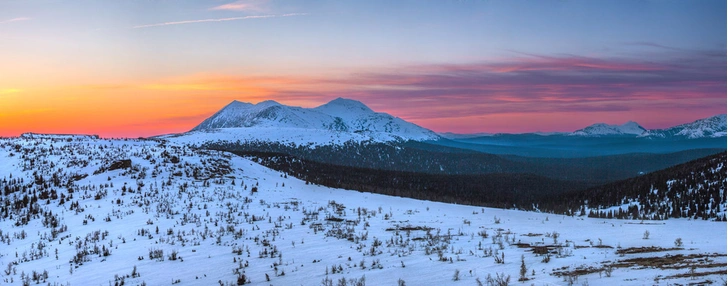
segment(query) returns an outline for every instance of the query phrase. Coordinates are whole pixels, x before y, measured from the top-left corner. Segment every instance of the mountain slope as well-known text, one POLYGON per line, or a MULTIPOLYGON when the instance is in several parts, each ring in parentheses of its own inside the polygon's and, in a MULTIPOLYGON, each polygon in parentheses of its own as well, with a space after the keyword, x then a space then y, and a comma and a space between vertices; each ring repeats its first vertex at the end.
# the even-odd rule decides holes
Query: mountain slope
POLYGON ((726 200, 728 196, 726 188, 726 152, 713 155, 640 176, 585 190, 562 195, 553 202, 556 206, 547 203, 548 208, 561 212, 566 212, 586 214, 587 209, 591 210, 589 215, 607 218, 656 219, 680 218, 709 219, 726 220, 726 200))
POLYGON ((646 136, 661 138, 678 137, 693 139, 698 138, 705 138, 726 137, 726 114, 721 114, 711 117, 697 120, 693 122, 680 125, 669 128, 658 130, 651 130, 646 136))
POLYGON ((600 137, 603 136, 634 136, 656 138, 685 138, 689 139, 722 137, 726 137, 726 114, 720 114, 708 118, 700 119, 690 123, 683 124, 668 128, 647 130, 636 122, 630 121, 622 125, 610 125, 602 123, 598 123, 576 131, 570 134, 576 136, 600 137))
POLYGON ((440 137, 432 131, 387 114, 375 112, 359 101, 338 98, 323 105, 313 108, 292 107, 280 104, 274 101, 266 101, 255 104, 234 101, 191 130, 193 132, 202 132, 216 134, 218 139, 224 140, 228 133, 229 141, 240 140, 254 140, 278 142, 289 139, 296 145, 304 145, 310 143, 327 143, 327 139, 321 140, 315 137, 322 137, 327 138, 334 134, 344 141, 363 141, 370 140, 379 141, 436 140, 440 137), (267 136, 245 136, 246 133, 250 133, 267 136), (301 135, 291 139, 291 134, 301 135), (284 128, 287 132, 278 132, 284 128))
POLYGON ((302 108, 285 106, 271 100, 253 104, 234 101, 191 130, 198 131, 225 128, 260 127, 274 127, 311 128, 320 128, 319 123, 329 119, 321 114, 309 111, 302 108))
POLYGON ((603 136, 626 135, 641 135, 647 131, 647 130, 635 122, 630 121, 622 125, 610 125, 603 123, 598 123, 576 131, 570 134, 572 135, 585 136, 603 136))

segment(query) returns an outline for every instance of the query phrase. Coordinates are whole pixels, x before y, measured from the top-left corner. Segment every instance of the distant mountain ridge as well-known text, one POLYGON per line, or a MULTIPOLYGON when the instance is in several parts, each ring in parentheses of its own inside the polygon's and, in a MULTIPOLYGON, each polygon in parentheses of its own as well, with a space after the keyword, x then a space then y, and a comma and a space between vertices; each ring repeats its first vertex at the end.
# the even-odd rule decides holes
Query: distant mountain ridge
POLYGON ((726 137, 726 114, 720 114, 710 117, 701 119, 691 122, 663 129, 655 129, 649 130, 641 126, 634 121, 630 121, 622 125, 611 125, 600 123, 592 125, 569 134, 575 136, 601 136, 628 135, 641 137, 662 138, 679 138, 688 139, 707 138, 726 137))
MULTIPOLYGON (((159 136, 175 142, 197 145, 214 142, 273 142, 289 145, 314 147, 328 145, 339 145, 349 142, 380 142, 432 141, 439 144, 449 140, 443 138, 478 144, 488 144, 503 149, 523 145, 531 149, 523 151, 530 154, 544 148, 539 142, 548 145, 578 146, 579 140, 602 140, 599 138, 626 139, 648 142, 655 140, 670 142, 693 142, 693 139, 715 140, 726 136, 726 115, 722 114, 669 128, 649 130, 632 120, 621 125, 611 125, 603 123, 594 124, 570 133, 565 132, 509 134, 469 134, 437 133, 389 114, 376 112, 360 101, 342 98, 337 98, 314 109, 284 105, 271 100, 264 101, 254 104, 234 100, 188 132, 182 134, 159 136), (541 142, 547 138, 552 140, 548 142, 541 142)), ((672 152, 694 148, 715 148, 716 142, 702 142, 695 146, 678 146, 672 149, 668 148, 662 152, 672 152)), ((512 150, 494 150, 490 147, 483 150, 490 152, 509 154, 520 154, 512 150)), ((591 146, 601 141, 585 142, 591 146)), ((592 156, 600 154, 592 152, 592 156)))
MULTIPOLYGON (((593 137, 625 136, 651 138, 661 138, 668 139, 672 138, 685 139, 711 138, 726 137, 726 114, 721 114, 710 117, 701 119, 691 122, 663 129, 647 129, 633 121, 629 121, 621 125, 612 125, 604 123, 597 123, 572 132, 553 132, 549 133, 541 132, 520 133, 514 135, 528 135, 530 134, 543 136, 562 135, 570 136, 593 137)), ((439 133, 440 136, 450 139, 463 139, 487 136, 510 135, 506 133, 499 133, 493 134, 487 133, 465 134, 448 133, 439 133)))
POLYGON ((575 136, 593 136, 616 135, 642 135, 649 131, 637 123, 633 121, 629 121, 622 125, 609 125, 604 123, 600 123, 594 124, 569 134, 575 136))
POLYGON ((273 135, 261 139, 265 141, 278 141, 282 138, 289 138, 292 134, 301 135, 292 140, 299 145, 322 140, 313 137, 329 137, 344 138, 338 140, 363 140, 372 139, 376 141, 411 140, 419 141, 436 140, 440 138, 436 133, 430 130, 385 113, 379 113, 372 110, 364 104, 356 100, 337 98, 323 105, 313 108, 286 106, 271 100, 254 104, 237 101, 232 102, 192 129, 190 133, 203 132, 220 134, 225 133, 236 135, 243 133, 256 134, 248 139, 260 139, 259 133, 279 133, 285 131, 279 139, 273 135))
POLYGON ((698 120, 693 122, 680 125, 664 129, 656 130, 651 130, 648 135, 649 136, 662 138, 671 137, 682 137, 692 139, 696 138, 715 137, 725 137, 727 128, 726 125, 726 113, 698 120))

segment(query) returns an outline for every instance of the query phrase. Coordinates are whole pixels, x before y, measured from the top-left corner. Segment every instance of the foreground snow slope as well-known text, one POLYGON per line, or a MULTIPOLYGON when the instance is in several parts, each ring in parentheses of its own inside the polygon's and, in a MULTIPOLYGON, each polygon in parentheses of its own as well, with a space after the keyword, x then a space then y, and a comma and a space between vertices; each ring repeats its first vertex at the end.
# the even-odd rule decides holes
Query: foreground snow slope
POLYGON ((487 276, 510 275, 510 283, 517 285, 522 256, 527 270, 525 285, 565 285, 569 283, 599 285, 685 284, 709 280, 724 283, 726 267, 726 223, 685 220, 643 222, 582 218, 431 202, 315 186, 259 165, 250 160, 218 152, 200 151, 153 141, 100 140, 80 138, 50 140, 36 137, 0 140, 0 187, 25 185, 25 189, 2 195, 3 205, 14 206, 0 213, 0 285, 22 285, 23 276, 32 284, 33 271, 42 284, 65 285, 135 285, 212 285, 248 282, 254 285, 321 285, 329 278, 334 285, 340 280, 365 279, 367 285, 396 285, 400 278, 408 285, 487 284, 487 276), (35 204, 32 196, 43 197, 43 190, 55 190, 58 198, 39 199, 35 204), (131 167, 123 166, 121 159, 131 159, 131 167), (675 246, 679 237, 683 245, 675 246), (537 254, 544 250, 552 254, 537 254))

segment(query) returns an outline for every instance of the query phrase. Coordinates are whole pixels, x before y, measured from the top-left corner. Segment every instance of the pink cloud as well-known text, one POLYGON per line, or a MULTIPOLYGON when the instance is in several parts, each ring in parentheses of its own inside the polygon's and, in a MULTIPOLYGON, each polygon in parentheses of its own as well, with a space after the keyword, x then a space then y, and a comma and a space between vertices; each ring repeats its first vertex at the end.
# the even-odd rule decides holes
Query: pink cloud
POLYGON ((726 63, 724 54, 708 52, 680 52, 670 57, 652 61, 626 58, 592 58, 572 56, 554 57, 530 56, 483 63, 408 66, 386 71, 357 72, 339 79, 322 79, 316 83, 322 86, 330 85, 337 87, 323 92, 315 90, 279 91, 270 94, 279 99, 307 97, 310 101, 323 101, 339 96, 361 100, 376 110, 386 112, 440 131, 456 130, 465 125, 473 132, 504 132, 505 123, 496 123, 493 118, 517 117, 522 119, 509 121, 514 131, 570 131, 573 126, 581 127, 610 118, 621 118, 613 123, 620 123, 635 119, 649 128, 662 128, 725 112, 726 100, 726 63), (569 126, 547 124, 542 117, 561 117, 569 113, 569 126))
POLYGON ((288 13, 290 14, 274 15, 260 15, 237 17, 221 18, 203 19, 193 20, 175 21, 141 25, 134 26, 131 28, 135 29, 174 25, 191 24, 211 22, 220 22, 235 21, 255 19, 277 18, 281 17, 304 16, 308 14, 302 13, 288 13))
POLYGON ((210 9, 211 10, 239 11, 254 11, 258 12, 266 10, 264 7, 267 5, 268 0, 259 0, 255 1, 255 0, 252 1, 237 1, 230 3, 217 6, 210 9))

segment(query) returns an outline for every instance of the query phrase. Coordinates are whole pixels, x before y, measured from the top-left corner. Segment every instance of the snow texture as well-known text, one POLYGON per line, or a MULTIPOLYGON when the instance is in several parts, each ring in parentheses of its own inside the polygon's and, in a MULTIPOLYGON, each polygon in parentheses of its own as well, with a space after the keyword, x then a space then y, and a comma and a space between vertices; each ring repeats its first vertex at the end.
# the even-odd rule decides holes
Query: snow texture
POLYGON ((317 186, 264 167, 248 159, 222 152, 199 150, 158 140, 103 140, 85 137, 63 138, 37 136, 0 139, 0 184, 23 187, 18 191, 2 195, 3 201, 23 201, 23 195, 41 195, 49 189, 67 198, 64 202, 51 198, 15 205, 9 217, 0 216, 0 285, 36 284, 34 277, 43 285, 139 285, 235 285, 243 274, 250 285, 321 285, 329 279, 334 283, 364 278, 367 285, 396 285, 400 278, 408 285, 476 285, 500 274, 510 276, 510 283, 518 285, 521 256, 527 270, 524 285, 621 285, 686 284, 708 281, 724 283, 726 268, 726 223, 684 219, 646 222, 575 217, 432 202, 317 186), (132 168, 110 170, 106 167, 121 159, 130 159, 132 168))

